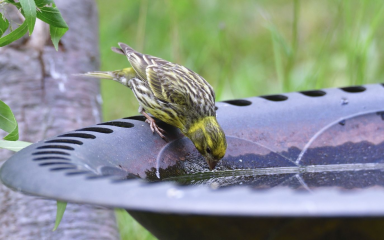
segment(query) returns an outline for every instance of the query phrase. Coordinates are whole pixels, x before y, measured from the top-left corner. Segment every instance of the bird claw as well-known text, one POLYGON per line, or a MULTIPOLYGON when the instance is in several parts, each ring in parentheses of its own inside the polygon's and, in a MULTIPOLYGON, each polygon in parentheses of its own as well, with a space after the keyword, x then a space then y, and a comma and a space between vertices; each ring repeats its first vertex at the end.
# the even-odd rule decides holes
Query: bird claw
POLYGON ((147 122, 150 126, 152 132, 154 133, 156 131, 162 139, 165 139, 165 136, 162 134, 166 132, 161 128, 156 125, 155 120, 151 119, 153 120, 146 119, 145 122, 147 122))
POLYGON ((140 113, 142 113, 146 118, 145 122, 149 124, 152 132, 153 134, 156 131, 162 139, 164 139, 167 143, 167 141, 163 133, 165 133, 165 131, 159 127, 157 125, 154 119, 149 116, 142 108, 141 106, 139 109, 140 113))

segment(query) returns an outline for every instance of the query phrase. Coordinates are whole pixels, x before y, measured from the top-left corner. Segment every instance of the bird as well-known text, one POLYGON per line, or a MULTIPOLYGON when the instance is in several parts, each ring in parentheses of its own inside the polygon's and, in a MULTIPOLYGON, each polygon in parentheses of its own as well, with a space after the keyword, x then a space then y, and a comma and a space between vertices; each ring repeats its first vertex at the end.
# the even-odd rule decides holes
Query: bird
POLYGON ((201 76, 189 69, 181 65, 173 63, 157 57, 141 53, 135 50, 126 44, 122 43, 118 43, 120 48, 112 47, 112 51, 126 56, 131 66, 120 70, 112 71, 101 71, 87 72, 82 76, 94 77, 102 79, 110 79, 118 82, 130 88, 134 94, 139 103, 139 112, 146 117, 146 121, 149 125, 152 132, 156 132, 160 137, 164 139, 165 131, 158 126, 155 121, 149 114, 166 123, 179 128, 182 133, 191 140, 200 154, 204 156, 210 170, 213 170, 219 161, 225 156, 227 145, 225 134, 223 130, 216 119, 215 98, 215 94, 211 85, 201 76))

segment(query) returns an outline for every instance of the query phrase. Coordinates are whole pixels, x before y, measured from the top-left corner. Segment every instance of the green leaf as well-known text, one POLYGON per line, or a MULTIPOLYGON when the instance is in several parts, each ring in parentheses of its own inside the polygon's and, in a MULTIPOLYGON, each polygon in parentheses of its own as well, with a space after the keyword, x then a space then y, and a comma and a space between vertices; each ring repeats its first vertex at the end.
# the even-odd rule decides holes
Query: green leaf
POLYGON ((39 8, 50 4, 54 4, 54 1, 52 0, 35 0, 35 2, 37 6, 38 8, 39 6, 39 8))
POLYGON ((28 30, 28 26, 25 20, 18 28, 6 35, 0 38, 0 47, 2 47, 9 44, 10 43, 24 36, 25 34, 28 30))
POLYGON ((30 145, 31 145, 31 143, 22 141, 12 141, 0 140, 0 148, 2 148, 17 152, 18 151, 30 145))
POLYGON ((57 211, 55 225, 53 231, 55 231, 58 227, 61 221, 65 211, 67 204, 67 202, 57 201, 57 211))
POLYGON ((7 104, 0 100, 0 128, 10 134, 4 137, 4 141, 5 140, 15 141, 18 140, 18 125, 13 113, 7 104))
POLYGON ((52 42, 57 52, 58 50, 58 44, 61 38, 66 32, 69 29, 67 28, 60 28, 52 26, 50 26, 50 33, 52 42))
POLYGON ((134 219, 128 213, 125 209, 119 209, 115 208, 115 212, 116 220, 118 228, 120 235, 120 240, 141 239, 149 240, 153 240, 157 239, 134 219))
POLYGON ((3 35, 8 28, 9 26, 9 22, 6 18, 5 19, 1 13, 0 14, 0 38, 3 35))
MULTIPOLYGON (((62 17, 61 13, 59 11, 56 7, 42 6, 44 7, 40 7, 38 12, 37 13, 37 17, 50 25, 50 31, 51 39, 56 50, 57 52, 58 48, 58 44, 63 35, 65 34, 68 29, 68 26, 62 17)), ((39 5, 41 2, 41 4, 49 2, 52 3, 48 0, 40 0, 39 5)))
POLYGON ((25 16, 25 20, 27 23, 29 31, 29 35, 31 35, 33 31, 35 25, 36 19, 36 5, 34 1, 35 0, 19 0, 20 3, 23 10, 24 16, 25 16))
POLYGON ((52 26, 60 28, 64 28, 68 29, 68 26, 62 17, 61 13, 60 12, 56 7, 51 7, 45 6, 39 8, 39 11, 37 11, 37 18, 38 18, 52 26))

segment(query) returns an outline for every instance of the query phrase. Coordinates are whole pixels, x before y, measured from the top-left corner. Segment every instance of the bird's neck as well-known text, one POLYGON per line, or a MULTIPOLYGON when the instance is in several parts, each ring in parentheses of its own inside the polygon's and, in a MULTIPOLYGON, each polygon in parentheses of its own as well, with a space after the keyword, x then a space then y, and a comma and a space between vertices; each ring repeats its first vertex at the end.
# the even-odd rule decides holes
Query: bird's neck
POLYGON ((209 123, 217 123, 217 121, 215 117, 213 116, 209 116, 202 118, 190 124, 190 125, 185 133, 183 133, 187 136, 190 136, 194 134, 197 130, 201 130, 205 131, 206 125, 209 123))

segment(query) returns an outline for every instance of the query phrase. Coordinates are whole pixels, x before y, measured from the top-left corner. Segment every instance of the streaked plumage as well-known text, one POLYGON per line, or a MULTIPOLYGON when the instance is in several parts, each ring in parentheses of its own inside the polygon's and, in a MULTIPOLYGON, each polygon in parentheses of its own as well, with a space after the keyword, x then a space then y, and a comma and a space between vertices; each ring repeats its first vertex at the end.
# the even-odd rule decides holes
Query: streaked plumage
POLYGON ((91 72, 84 75, 112 79, 121 83, 131 88, 140 104, 139 112, 146 116, 153 132, 155 131, 162 137, 163 130, 157 127, 154 121, 146 112, 163 121, 180 129, 183 134, 190 138, 200 153, 204 155, 211 169, 213 169, 219 160, 224 156, 227 146, 224 133, 216 120, 215 103, 215 95, 213 89, 205 79, 194 72, 183 66, 169 62, 160 58, 140 53, 123 43, 119 43, 120 48, 111 48, 117 53, 126 55, 132 67, 121 70, 109 72, 91 72))

